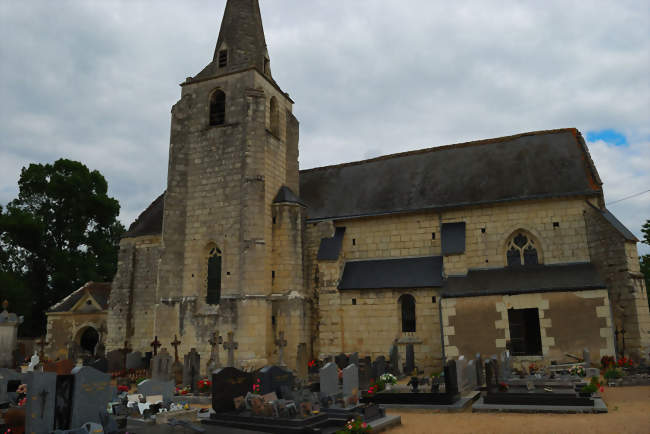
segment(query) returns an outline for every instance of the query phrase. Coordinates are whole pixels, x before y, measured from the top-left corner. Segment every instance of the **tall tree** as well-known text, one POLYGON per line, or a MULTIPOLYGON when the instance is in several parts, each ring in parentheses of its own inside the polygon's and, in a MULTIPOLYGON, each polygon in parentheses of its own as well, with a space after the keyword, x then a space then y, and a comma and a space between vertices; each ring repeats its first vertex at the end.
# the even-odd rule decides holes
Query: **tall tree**
POLYGON ((111 281, 116 271, 119 240, 124 228, 117 219, 120 207, 118 201, 107 195, 107 181, 98 171, 91 171, 82 163, 61 159, 52 164, 32 164, 21 171, 18 197, 9 203, 4 211, 0 208, 0 284, 11 299, 15 312, 25 315, 25 323, 21 328, 21 335, 34 336, 44 333, 45 328, 45 310, 88 281, 111 281))
MULTIPOLYGON (((645 255, 640 257, 641 272, 644 274, 645 278, 646 289, 648 297, 648 304, 650 310, 650 255, 645 255)), ((643 243, 650 245, 650 220, 646 220, 645 224, 643 225, 641 230, 644 236, 643 243)))

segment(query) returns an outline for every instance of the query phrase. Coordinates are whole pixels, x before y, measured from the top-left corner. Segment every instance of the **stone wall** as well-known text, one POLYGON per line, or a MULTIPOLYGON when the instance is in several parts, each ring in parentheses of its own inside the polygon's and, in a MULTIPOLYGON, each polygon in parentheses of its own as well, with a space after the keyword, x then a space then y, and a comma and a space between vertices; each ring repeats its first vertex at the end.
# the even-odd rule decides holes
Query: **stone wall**
MULTIPOLYGON (((510 337, 508 309, 538 308, 543 358, 560 361, 567 359, 565 353, 581 355, 583 348, 589 348, 594 359, 607 355, 613 355, 614 351, 609 300, 607 290, 590 290, 588 291, 536 293, 516 295, 501 295, 461 298, 447 298, 442 301, 442 316, 445 350, 445 355, 449 358, 456 358, 463 355, 467 358, 479 353, 489 356, 503 352, 510 337)), ((539 360, 542 356, 517 356, 518 359, 539 360)))
POLYGON ((78 345, 80 344, 81 335, 87 328, 91 327, 98 331, 103 328, 106 329, 107 315, 107 311, 98 311, 85 313, 81 312, 64 312, 58 313, 52 312, 47 314, 47 334, 45 352, 46 357, 52 360, 63 359, 68 359, 69 344, 73 341, 78 345))

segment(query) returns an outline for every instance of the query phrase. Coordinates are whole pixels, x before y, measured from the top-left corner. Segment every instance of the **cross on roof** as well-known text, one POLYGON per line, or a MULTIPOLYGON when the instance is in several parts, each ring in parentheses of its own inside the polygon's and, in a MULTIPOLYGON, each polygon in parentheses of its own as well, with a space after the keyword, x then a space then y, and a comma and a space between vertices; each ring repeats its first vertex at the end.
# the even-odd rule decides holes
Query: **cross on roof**
POLYGON ((175 352, 175 362, 179 362, 178 350, 178 346, 182 343, 178 339, 176 334, 174 340, 171 344, 174 348, 175 352))
POLYGON ((163 345, 158 341, 158 337, 156 335, 154 341, 149 345, 153 347, 153 355, 156 356, 158 351, 158 348, 163 345))

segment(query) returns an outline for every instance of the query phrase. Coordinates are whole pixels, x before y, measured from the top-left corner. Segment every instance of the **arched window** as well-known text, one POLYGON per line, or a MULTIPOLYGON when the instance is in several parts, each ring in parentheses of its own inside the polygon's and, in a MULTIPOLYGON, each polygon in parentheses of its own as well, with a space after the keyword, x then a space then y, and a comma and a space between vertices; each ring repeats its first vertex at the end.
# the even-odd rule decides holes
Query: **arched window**
POLYGON ((225 125, 225 119, 226 97, 224 92, 220 90, 217 90, 212 93, 210 100, 210 125, 225 125))
POLYGON ((272 97, 270 101, 270 130, 274 135, 279 136, 279 113, 277 101, 276 97, 272 97))
POLYGON ((529 235, 522 231, 518 231, 511 238, 507 245, 507 263, 509 267, 514 267, 526 265, 537 265, 539 261, 538 249, 533 239, 529 235))
POLYGON ((207 263, 207 293, 206 302, 209 304, 220 304, 221 288, 221 271, 222 259, 221 252, 218 248, 214 247, 209 252, 207 263))
POLYGON ((399 298, 399 302, 401 306, 402 328, 402 332, 415 332, 416 330, 415 300, 413 296, 408 294, 404 294, 399 298))

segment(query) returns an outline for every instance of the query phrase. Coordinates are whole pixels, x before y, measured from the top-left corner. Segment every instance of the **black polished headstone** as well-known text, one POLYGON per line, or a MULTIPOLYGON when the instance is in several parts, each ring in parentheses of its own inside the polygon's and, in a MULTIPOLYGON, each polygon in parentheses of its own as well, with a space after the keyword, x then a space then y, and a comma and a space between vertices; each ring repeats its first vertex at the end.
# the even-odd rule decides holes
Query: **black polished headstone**
POLYGON ((90 363, 88 366, 92 367, 97 370, 105 373, 109 372, 108 367, 108 360, 105 358, 100 358, 90 363))
POLYGON ((399 352, 397 344, 397 341, 392 344, 390 351, 389 357, 390 363, 390 372, 394 375, 398 375, 399 373, 400 366, 399 365, 399 352))
POLYGON ((344 369, 349 363, 349 359, 347 355, 343 353, 341 353, 335 357, 335 362, 339 369, 344 369))
POLYGON ((455 395, 459 393, 456 364, 455 360, 451 360, 447 362, 444 368, 445 380, 445 391, 447 395, 455 395))
POLYGON ((232 367, 226 367, 214 371, 212 378, 212 407, 215 412, 227 412, 235 410, 233 399, 239 396, 245 396, 248 392, 252 391, 252 387, 254 380, 253 376, 248 373, 232 367))
POLYGON ((106 357, 108 362, 108 372, 119 372, 125 369, 125 360, 124 353, 120 350, 114 350, 107 353, 106 357))
POLYGON ((404 369, 404 374, 408 376, 413 374, 413 372, 415 368, 415 362, 414 347, 412 343, 410 343, 406 345, 406 361, 404 369))
POLYGON ((257 377, 260 381, 260 394, 264 395, 268 393, 275 392, 280 398, 289 399, 288 397, 282 396, 282 390, 283 386, 287 387, 291 389, 294 383, 294 376, 292 372, 281 367, 277 366, 266 366, 260 370, 257 377))
POLYGON ((385 358, 382 354, 381 356, 377 357, 375 361, 372 364, 372 369, 373 369, 372 373, 373 377, 375 380, 377 379, 386 372, 386 362, 385 358))

